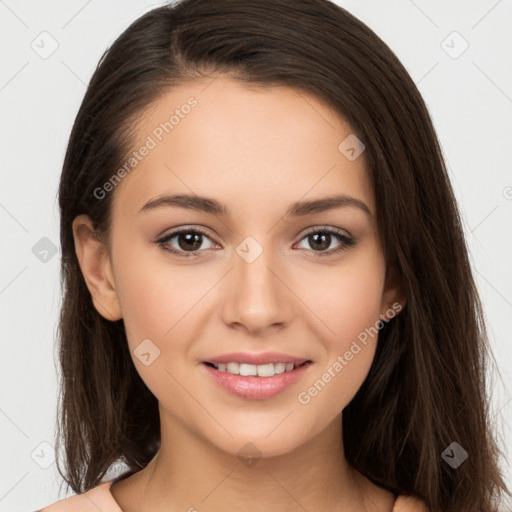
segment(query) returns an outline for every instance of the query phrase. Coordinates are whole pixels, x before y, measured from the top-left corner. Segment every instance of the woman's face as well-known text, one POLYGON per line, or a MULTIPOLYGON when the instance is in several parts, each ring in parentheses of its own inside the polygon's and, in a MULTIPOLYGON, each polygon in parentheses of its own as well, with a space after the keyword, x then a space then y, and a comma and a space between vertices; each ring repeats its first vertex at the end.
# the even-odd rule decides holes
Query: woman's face
MULTIPOLYGON (((141 377, 160 403, 162 427, 175 421, 225 451, 234 454, 251 441, 263 455, 285 454, 312 438, 336 420, 364 381, 374 357, 380 315, 389 312, 397 298, 396 291, 385 283, 385 262, 377 231, 374 197, 364 156, 349 126, 313 97, 289 88, 250 89, 232 80, 220 77, 177 87, 146 110, 137 129, 137 140, 120 182, 102 189, 114 195, 110 252, 105 262, 105 279, 90 287, 98 311, 109 319, 123 318, 133 361, 141 377), (243 373, 260 372, 261 376, 233 376, 205 363, 228 354, 232 364, 245 361, 242 356, 272 353, 263 367, 243 366, 243 373), (281 371, 284 366, 268 362, 311 361, 300 368, 266 378, 263 372, 281 371), (339 195, 342 200, 328 204, 314 202, 339 195), (165 196, 183 196, 180 201, 164 200, 165 196)), ((226 368, 236 372, 236 364, 226 368)))

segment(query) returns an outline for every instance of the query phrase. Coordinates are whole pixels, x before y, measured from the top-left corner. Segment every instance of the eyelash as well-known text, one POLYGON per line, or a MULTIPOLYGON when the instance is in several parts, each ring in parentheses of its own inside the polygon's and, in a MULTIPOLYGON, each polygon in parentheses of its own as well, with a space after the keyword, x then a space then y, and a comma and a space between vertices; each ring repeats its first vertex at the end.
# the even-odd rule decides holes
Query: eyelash
MULTIPOLYGON (((313 251, 317 257, 329 256, 346 250, 356 243, 356 239, 332 228, 317 228, 309 231, 304 234, 300 241, 301 241, 308 236, 319 233, 333 235, 341 242, 338 248, 327 251, 313 251)), ((171 248, 165 246, 166 242, 174 238, 178 235, 184 233, 191 233, 200 234, 210 239, 211 238, 206 232, 199 228, 183 228, 174 231, 157 240, 156 242, 162 249, 179 257, 185 258, 198 257, 198 251, 188 253, 171 248)))

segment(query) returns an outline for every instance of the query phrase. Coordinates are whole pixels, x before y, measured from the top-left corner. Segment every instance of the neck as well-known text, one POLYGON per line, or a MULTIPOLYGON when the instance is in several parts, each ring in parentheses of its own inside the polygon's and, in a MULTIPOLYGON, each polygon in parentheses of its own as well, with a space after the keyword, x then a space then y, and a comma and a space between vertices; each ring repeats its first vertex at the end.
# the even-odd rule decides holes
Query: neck
MULTIPOLYGON (((161 448, 149 465, 139 475, 139 483, 142 490, 139 510, 146 512, 177 510, 207 510, 211 512, 240 509, 250 511, 268 510, 268 503, 272 504, 272 511, 320 511, 324 512, 343 510, 348 512, 365 510, 362 498, 363 478, 347 462, 344 455, 340 415, 322 432, 291 452, 282 455, 269 457, 244 457, 239 454, 226 453, 189 430, 169 416, 161 415, 161 448)), ((250 454, 251 445, 246 448, 250 454)))

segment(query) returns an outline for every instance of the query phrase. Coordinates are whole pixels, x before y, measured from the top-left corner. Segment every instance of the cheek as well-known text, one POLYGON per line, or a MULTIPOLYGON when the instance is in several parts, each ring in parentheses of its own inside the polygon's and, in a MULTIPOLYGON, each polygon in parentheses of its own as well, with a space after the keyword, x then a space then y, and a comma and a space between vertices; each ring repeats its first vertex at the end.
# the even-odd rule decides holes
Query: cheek
POLYGON ((299 396, 299 402, 305 404, 310 402, 317 415, 325 415, 326 422, 329 415, 340 412, 352 399, 366 378, 374 358, 378 336, 378 325, 384 280, 385 269, 378 252, 370 252, 359 256, 327 272, 316 274, 313 287, 310 279, 302 292, 310 309, 316 314, 317 338, 323 343, 326 357, 321 360, 312 378, 303 389, 302 402, 299 396))
POLYGON ((171 266, 162 255, 153 249, 148 251, 147 247, 138 251, 134 250, 127 256, 116 261, 116 285, 123 315, 123 319, 128 333, 130 345, 135 345, 146 338, 158 340, 163 340, 170 331, 197 305, 208 290, 207 272, 200 271, 197 266, 171 266))
POLYGON ((385 270, 378 253, 369 252, 365 255, 358 255, 338 266, 315 274, 314 279, 310 277, 304 282, 308 283, 301 292, 301 297, 323 326, 322 331, 329 344, 344 352, 346 346, 362 332, 379 320, 384 281, 385 270))
POLYGON ((181 387, 172 376, 176 376, 179 382, 183 382, 185 377, 177 375, 182 369, 175 363, 186 357, 190 346, 189 339, 194 331, 194 309, 207 292, 210 280, 204 272, 198 272, 198 267, 171 267, 162 256, 152 255, 147 249, 133 252, 127 256, 119 259, 116 263, 116 284, 131 356, 138 373, 152 393, 160 399, 169 396, 173 396, 174 406, 182 402, 184 408, 188 402, 181 387))
POLYGON ((342 411, 351 401, 354 397, 366 378, 372 363, 375 351, 374 346, 358 344, 360 345, 355 354, 350 350, 335 355, 313 375, 311 381, 306 383, 304 388, 300 390, 297 399, 306 413, 315 419, 316 424, 327 424, 342 411), (348 352, 352 355, 350 361, 345 357, 348 352))

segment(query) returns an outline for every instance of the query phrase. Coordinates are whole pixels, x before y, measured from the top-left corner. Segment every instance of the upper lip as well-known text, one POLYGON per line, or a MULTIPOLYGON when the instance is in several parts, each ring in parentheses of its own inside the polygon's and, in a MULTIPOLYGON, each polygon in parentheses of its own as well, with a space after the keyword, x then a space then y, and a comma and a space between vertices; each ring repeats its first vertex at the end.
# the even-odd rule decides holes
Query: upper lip
POLYGON ((245 364, 262 365, 272 363, 288 363, 301 364, 310 360, 306 358, 296 357, 282 353, 274 352, 253 353, 245 352, 234 352, 207 359, 203 362, 209 362, 214 364, 235 362, 241 364, 245 364))

